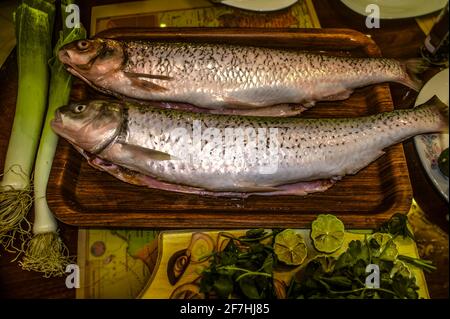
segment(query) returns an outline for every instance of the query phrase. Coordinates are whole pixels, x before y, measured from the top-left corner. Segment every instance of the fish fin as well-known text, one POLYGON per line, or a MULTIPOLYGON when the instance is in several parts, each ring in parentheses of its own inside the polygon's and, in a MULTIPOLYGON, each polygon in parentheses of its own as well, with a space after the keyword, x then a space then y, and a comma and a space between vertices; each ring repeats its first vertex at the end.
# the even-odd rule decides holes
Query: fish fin
POLYGON ((230 108, 222 109, 214 109, 203 111, 204 113, 215 114, 237 115, 242 116, 248 116, 271 117, 285 117, 297 115, 301 113, 307 109, 303 105, 299 104, 278 104, 273 106, 247 109, 234 109, 230 108))
POLYGON ((325 101, 332 101, 345 100, 349 98, 353 92, 354 91, 350 89, 346 89, 338 93, 330 95, 322 99, 325 101))
POLYGON ((321 180, 309 181, 295 183, 291 184, 282 185, 278 186, 276 190, 271 192, 264 192, 251 194, 251 195, 272 196, 278 195, 281 196, 291 195, 294 196, 304 196, 308 194, 318 192, 322 192, 326 190, 334 185, 336 181, 332 179, 328 180, 329 179, 325 179, 321 180))
POLYGON ((264 106, 263 104, 259 103, 251 103, 246 101, 242 101, 233 97, 229 96, 225 96, 224 98, 223 96, 223 100, 227 105, 227 106, 231 108, 242 109, 240 108, 249 109, 260 108, 264 106))
POLYGON ((178 158, 167 153, 151 149, 149 149, 135 145, 131 145, 122 143, 116 143, 119 144, 121 149, 124 153, 125 154, 129 154, 133 156, 135 158, 139 160, 139 159, 144 158, 148 159, 149 158, 156 161, 177 160, 178 160, 178 158))
POLYGON ((413 58, 407 60, 401 61, 402 68, 404 69, 406 75, 404 79, 400 81, 403 84, 418 92, 423 87, 423 81, 417 76, 427 70, 429 66, 428 62, 424 59, 420 58, 413 58))
POLYGON ((253 184, 240 184, 239 191, 245 192, 248 193, 270 192, 273 192, 278 190, 278 188, 274 186, 261 186, 253 184))
POLYGON ((128 76, 128 78, 131 82, 132 86, 135 86, 144 90, 148 90, 162 92, 167 91, 167 88, 164 87, 156 84, 152 82, 142 79, 138 77, 132 77, 128 76))
POLYGON ((307 109, 308 109, 315 106, 316 102, 317 101, 306 101, 302 102, 302 105, 307 109))
POLYGON ((422 105, 427 106, 431 106, 431 107, 436 109, 441 116, 442 128, 442 132, 448 132, 449 130, 449 106, 443 102, 435 95, 422 105))
POLYGON ((150 74, 138 73, 124 72, 125 75, 130 78, 139 78, 149 79, 168 80, 173 80, 173 77, 171 77, 163 75, 154 75, 150 74))

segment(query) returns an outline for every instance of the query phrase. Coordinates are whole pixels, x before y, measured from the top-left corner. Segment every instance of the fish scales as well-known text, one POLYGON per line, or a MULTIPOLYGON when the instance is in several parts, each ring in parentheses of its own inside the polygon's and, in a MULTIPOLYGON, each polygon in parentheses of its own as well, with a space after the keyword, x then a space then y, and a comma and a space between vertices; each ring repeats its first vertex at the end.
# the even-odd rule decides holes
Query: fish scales
POLYGON ((360 83, 366 85, 384 80, 402 79, 404 72, 400 64, 388 59, 359 59, 328 56, 273 49, 203 44, 160 43, 148 44, 141 42, 128 42, 125 46, 125 52, 128 57, 123 71, 131 73, 167 75, 177 80, 171 81, 155 79, 155 83, 168 90, 157 94, 164 95, 168 98, 197 103, 197 105, 220 106, 227 100, 256 105, 269 105, 278 103, 282 98, 287 103, 294 103, 300 101, 313 101, 323 96, 337 94, 360 83), (206 100, 192 102, 191 91, 198 91, 205 95, 206 100), (380 77, 372 76, 379 73, 380 77))
POLYGON ((423 69, 423 61, 415 59, 406 61, 384 58, 357 58, 308 53, 296 50, 219 44, 158 42, 144 41, 119 41, 108 39, 96 39, 73 42, 63 47, 59 52, 58 57, 71 73, 79 77, 97 89, 107 93, 143 100, 186 103, 196 107, 205 112, 234 110, 235 114, 259 115, 278 115, 283 116, 296 114, 322 100, 342 100, 348 98, 355 88, 383 82, 398 82, 418 90, 422 83, 414 76, 423 69), (286 111, 286 104, 300 104, 305 107, 286 111), (264 109, 268 107, 274 108, 270 113, 264 109))
MULTIPOLYGON (((270 187, 302 181, 309 181, 330 178, 338 178, 345 175, 355 173, 383 154, 384 148, 424 131, 438 131, 442 126, 442 120, 433 109, 428 108, 398 111, 355 119, 272 119, 252 117, 216 116, 160 110, 145 110, 140 106, 133 106, 128 104, 126 108, 128 115, 124 129, 115 142, 130 145, 134 145, 167 153, 177 157, 173 160, 138 162, 128 159, 124 162, 122 154, 117 155, 116 149, 107 148, 98 155, 114 163, 120 164, 130 169, 173 183, 190 185, 216 191, 243 191, 250 187, 270 187), (255 130, 277 128, 276 143, 278 147, 276 151, 276 170, 271 174, 261 174, 261 168, 268 163, 261 157, 256 157, 254 161, 236 162, 236 158, 227 159, 225 155, 226 149, 219 145, 218 152, 198 153, 193 151, 190 158, 185 158, 186 152, 192 152, 195 146, 188 139, 181 142, 173 138, 173 130, 181 128, 189 133, 193 131, 195 121, 200 122, 203 133, 207 128, 216 128, 222 138, 226 135, 225 129, 240 129, 251 128, 255 130)), ((270 148, 266 138, 261 144, 253 142, 248 135, 244 139, 243 152, 270 153, 270 148)))

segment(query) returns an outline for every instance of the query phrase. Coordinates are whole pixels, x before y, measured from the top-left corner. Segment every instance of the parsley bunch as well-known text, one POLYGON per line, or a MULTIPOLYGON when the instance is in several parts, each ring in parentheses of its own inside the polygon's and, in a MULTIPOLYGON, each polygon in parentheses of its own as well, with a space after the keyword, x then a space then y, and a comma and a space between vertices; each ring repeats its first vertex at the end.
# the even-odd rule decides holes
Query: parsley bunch
POLYGON ((310 261, 299 277, 292 280, 287 294, 289 298, 342 298, 353 299, 360 298, 371 299, 384 298, 388 299, 399 298, 417 299, 419 288, 416 284, 415 278, 402 271, 398 266, 398 260, 385 252, 391 244, 381 247, 377 241, 364 239, 365 240, 354 240, 350 242, 347 250, 337 258, 326 256, 319 257, 310 261), (380 275, 380 288, 369 288, 365 282, 367 276, 366 267, 370 264, 379 265, 380 275))
POLYGON ((229 241, 225 248, 219 252, 215 252, 209 267, 202 272, 200 284, 200 291, 210 298, 216 297, 221 298, 236 298, 265 299, 275 298, 275 292, 273 286, 273 268, 275 261, 272 245, 272 242, 264 244, 264 240, 272 238, 276 235, 277 231, 269 233, 261 229, 254 229, 247 232, 245 235, 238 238, 223 234, 220 235, 229 238, 229 241))

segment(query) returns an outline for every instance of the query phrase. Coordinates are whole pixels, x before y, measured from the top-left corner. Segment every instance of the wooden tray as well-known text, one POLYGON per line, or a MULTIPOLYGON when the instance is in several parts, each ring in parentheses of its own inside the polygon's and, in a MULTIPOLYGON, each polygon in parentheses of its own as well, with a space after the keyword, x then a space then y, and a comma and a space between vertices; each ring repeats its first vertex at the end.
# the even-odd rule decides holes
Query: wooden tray
MULTIPOLYGON (((95 226, 174 228, 198 228, 289 227, 307 227, 319 212, 336 214, 350 228, 373 228, 397 212, 407 212, 413 198, 402 144, 389 147, 386 154, 354 176, 347 176, 326 192, 313 194, 304 197, 288 196, 265 197, 255 196, 245 199, 211 198, 156 190, 126 184, 103 172, 94 169, 65 141, 61 139, 56 152, 47 192, 48 204, 58 219, 65 223, 84 227, 95 226)), ((285 30, 200 28, 184 29, 166 29, 119 29, 106 31, 98 36, 114 38, 182 41, 202 41, 280 47, 351 56, 381 56, 378 47, 371 39, 356 31, 340 29, 291 29, 285 30)), ((347 100, 336 102, 323 102, 304 113, 303 117, 347 117, 360 116, 394 110, 388 84, 382 84, 359 89, 347 100)), ((77 80, 72 91, 74 99, 102 97, 77 80)))

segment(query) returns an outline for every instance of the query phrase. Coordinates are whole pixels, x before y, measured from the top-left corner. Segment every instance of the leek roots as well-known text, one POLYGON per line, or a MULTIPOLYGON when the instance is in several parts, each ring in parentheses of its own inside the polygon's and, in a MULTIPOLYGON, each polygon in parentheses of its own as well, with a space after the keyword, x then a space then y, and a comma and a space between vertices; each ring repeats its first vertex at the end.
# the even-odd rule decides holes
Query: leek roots
POLYGON ((69 251, 59 236, 58 232, 46 232, 48 233, 36 234, 30 241, 22 261, 18 263, 24 270, 41 272, 45 278, 48 278, 56 276, 64 276, 66 265, 72 262, 72 258, 69 255, 69 251))

